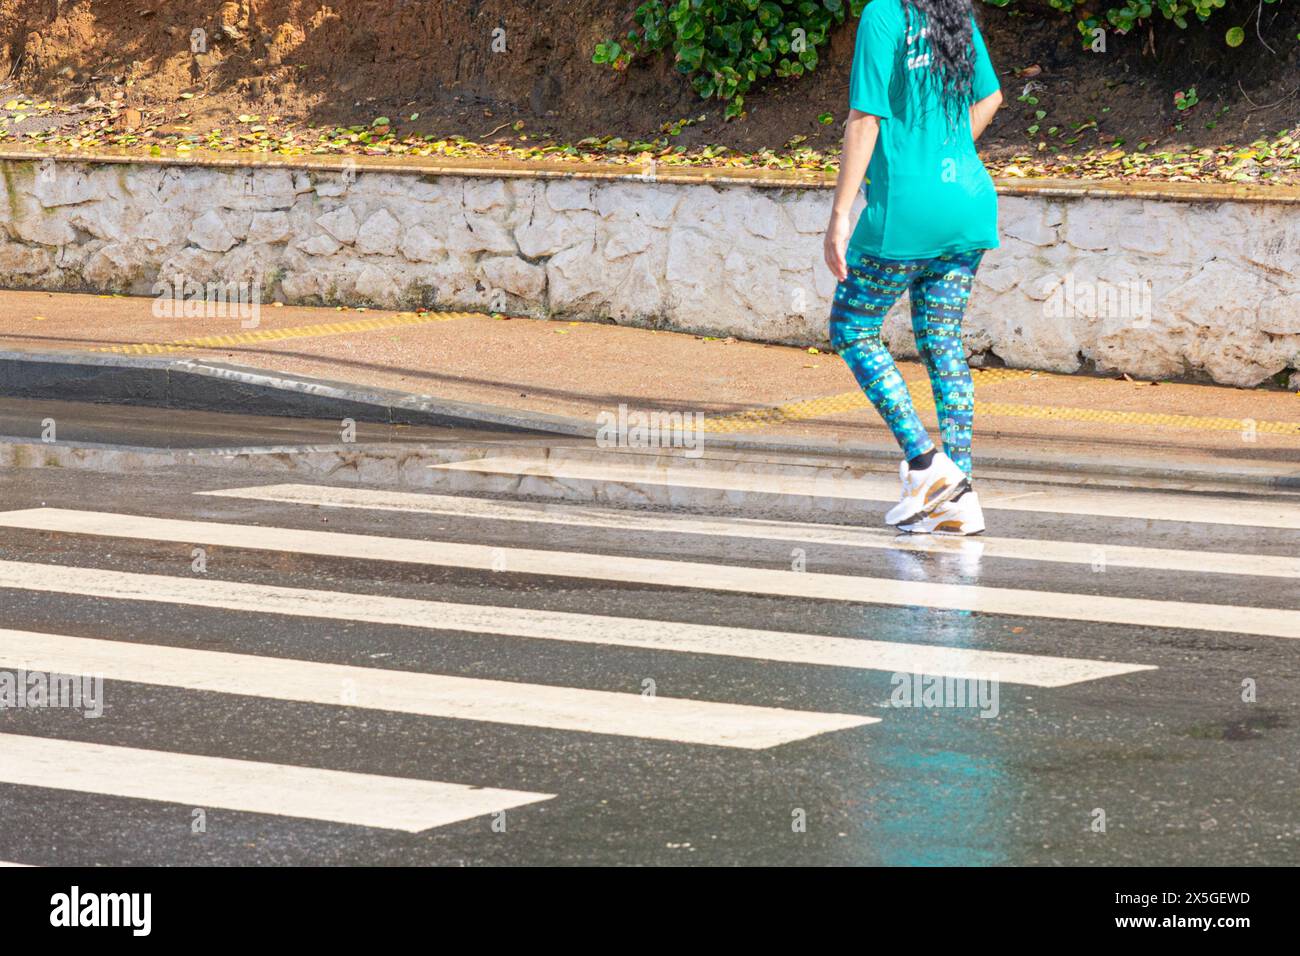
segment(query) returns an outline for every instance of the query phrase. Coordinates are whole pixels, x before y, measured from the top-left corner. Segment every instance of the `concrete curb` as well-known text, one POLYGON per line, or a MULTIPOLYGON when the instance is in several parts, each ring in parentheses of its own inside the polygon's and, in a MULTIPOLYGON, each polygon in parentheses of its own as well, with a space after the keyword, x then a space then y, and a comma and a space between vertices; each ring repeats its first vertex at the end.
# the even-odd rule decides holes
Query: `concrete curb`
MULTIPOLYGON (((51 150, 48 146, 7 143, 0 147, 0 161, 77 163, 224 169, 287 169, 329 174, 392 173, 429 177, 448 176, 515 179, 560 179, 645 182, 679 185, 740 185, 780 189, 832 189, 838 173, 823 170, 679 166, 641 159, 593 163, 567 160, 495 158, 486 157, 323 155, 280 156, 253 152, 211 152, 201 149, 182 152, 161 148, 157 154, 121 147, 103 147, 72 151, 51 150)), ((1129 198, 1212 203, 1231 201, 1300 204, 1300 186, 1250 183, 1095 180, 1060 178, 998 178, 993 181, 1000 195, 1072 198, 1129 198)))
MULTIPOLYGON (((0 351, 0 396, 29 399, 61 400, 275 416, 478 429, 516 435, 595 439, 596 421, 471 403, 185 358, 148 358, 78 352, 42 352, 0 351)), ((1300 469, 1284 472, 1242 472, 1229 465, 1191 467, 1154 460, 1115 464, 1057 456, 980 455, 979 466, 1001 472, 1052 472, 1117 479, 1147 479, 1239 485, 1244 492, 1265 490, 1300 491, 1300 469)), ((895 448, 858 442, 840 442, 709 433, 707 443, 714 448, 744 453, 768 453, 829 459, 896 463, 898 454, 895 448)))
MULTIPOLYGON (((1243 492, 1265 490, 1300 491, 1300 468, 1284 473, 1234 471, 1231 466, 1212 466, 1192 467, 1155 460, 1119 464, 1058 457, 1023 455, 976 454, 975 459, 981 474, 989 470, 997 471, 1002 479, 1015 472, 1038 473, 1049 471, 1087 477, 1241 485, 1243 492)), ((841 443, 773 438, 761 439, 728 435, 710 436, 708 442, 716 447, 733 448, 738 451, 817 456, 886 462, 896 470, 900 455, 895 448, 855 443, 841 443)))
POLYGON ((475 428, 515 433, 574 434, 568 419, 478 404, 457 402, 397 391, 276 373, 248 367, 183 358, 145 358, 77 352, 41 352, 0 351, 0 395, 16 398, 58 400, 332 420, 350 419, 373 423, 475 428))

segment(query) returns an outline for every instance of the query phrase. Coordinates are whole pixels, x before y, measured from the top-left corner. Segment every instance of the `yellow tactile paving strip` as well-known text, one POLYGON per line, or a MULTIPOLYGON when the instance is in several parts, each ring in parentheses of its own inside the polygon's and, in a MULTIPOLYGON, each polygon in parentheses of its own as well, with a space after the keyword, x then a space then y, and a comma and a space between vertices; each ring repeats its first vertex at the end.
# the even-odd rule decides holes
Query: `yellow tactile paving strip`
MULTIPOLYGON (((981 401, 975 401, 975 416, 982 416, 1101 423, 1133 427, 1266 433, 1300 437, 1300 421, 1262 421, 1251 419, 1121 411, 1113 410, 981 401)), ((871 403, 861 391, 852 391, 824 397, 707 418, 704 431, 723 433, 754 430, 782 423, 813 419, 871 407, 871 403)), ((1043 375, 1025 370, 991 369, 973 371, 977 392, 980 386, 1043 375)), ((920 410, 934 409, 933 399, 926 382, 908 384, 914 405, 920 410)))
POLYGON ((437 322, 470 317, 487 317, 478 313, 456 312, 439 312, 417 313, 405 312, 392 316, 274 329, 258 330, 226 335, 217 335, 174 340, 163 343, 139 343, 92 348, 93 352, 136 355, 166 354, 198 349, 219 348, 279 341, 425 325, 437 322))
POLYGON ((1092 422, 1129 426, 1217 431, 1250 431, 1300 437, 1300 422, 1272 421, 1156 413, 1147 413, 1051 406, 1042 406, 976 401, 975 414, 996 417, 1029 418, 1092 422))
POLYGON ((1048 373, 1040 372, 1024 369, 1000 368, 971 368, 973 382, 976 387, 995 383, 1033 378, 1044 378, 1053 377, 1048 373))
MULTIPOLYGON (((977 416, 1097 423, 1153 429, 1186 429, 1204 431, 1261 433, 1300 437, 1300 421, 1264 421, 1248 419, 982 401, 977 399, 974 409, 977 416)), ((404 312, 371 318, 171 340, 97 347, 89 351, 129 355, 171 354, 201 349, 213 349, 425 325, 462 318, 490 318, 487 314, 470 312, 404 312)), ((711 417, 705 421, 705 431, 720 433, 751 431, 791 422, 805 421, 871 407, 863 392, 856 390, 827 396, 711 417)), ((1058 377, 1050 373, 1004 368, 971 369, 977 390, 1009 382, 1058 377)), ((908 383, 915 407, 923 411, 935 408, 927 381, 908 383)))

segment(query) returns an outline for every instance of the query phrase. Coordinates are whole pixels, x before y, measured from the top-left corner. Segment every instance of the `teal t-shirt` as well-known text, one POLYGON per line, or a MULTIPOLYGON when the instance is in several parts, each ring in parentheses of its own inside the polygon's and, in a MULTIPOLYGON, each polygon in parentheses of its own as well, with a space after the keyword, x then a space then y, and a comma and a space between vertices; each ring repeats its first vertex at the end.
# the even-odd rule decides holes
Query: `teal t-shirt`
MULTIPOLYGON (((859 21, 850 84, 850 107, 881 118, 879 136, 867 171, 866 204, 855 229, 848 249, 882 259, 917 259, 998 246, 997 199, 992 180, 977 153, 971 135, 968 109, 963 108, 955 125, 946 117, 935 83, 930 80, 924 14, 905 10, 900 0, 870 0, 859 21)), ((972 17, 974 59, 973 102, 987 97, 1000 88, 983 39, 972 17)))

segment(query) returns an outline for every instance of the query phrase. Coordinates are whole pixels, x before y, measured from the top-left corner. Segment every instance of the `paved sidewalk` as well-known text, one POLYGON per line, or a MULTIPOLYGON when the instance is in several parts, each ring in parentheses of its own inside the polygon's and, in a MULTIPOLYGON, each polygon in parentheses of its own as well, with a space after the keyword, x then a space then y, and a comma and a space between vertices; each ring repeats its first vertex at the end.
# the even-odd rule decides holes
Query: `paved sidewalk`
MULTIPOLYGON (((710 434, 792 449, 893 452, 892 441, 838 356, 799 349, 586 322, 557 322, 462 313, 402 313, 371 310, 263 306, 257 328, 243 328, 238 317, 159 319, 152 314, 154 299, 143 298, 0 291, 0 349, 201 358, 283 373, 594 421, 597 414, 625 403, 631 408, 704 412, 710 434)), ((977 417, 975 459, 1079 466, 1188 469, 1231 475, 1300 476, 1300 395, 1284 391, 1133 381, 1122 378, 989 369, 976 371, 977 417)), ((934 413, 924 372, 913 362, 901 364, 927 424, 934 425, 934 413)))

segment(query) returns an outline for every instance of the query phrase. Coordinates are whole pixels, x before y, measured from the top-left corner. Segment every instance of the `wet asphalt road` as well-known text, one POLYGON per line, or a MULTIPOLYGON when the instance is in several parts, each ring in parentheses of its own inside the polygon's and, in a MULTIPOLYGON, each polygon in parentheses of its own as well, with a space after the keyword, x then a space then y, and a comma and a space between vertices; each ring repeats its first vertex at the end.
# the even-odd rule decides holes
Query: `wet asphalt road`
MULTIPOLYGON (((1300 854, 1300 641, 1186 627, 1185 601, 1254 608, 1300 609, 1295 579, 1086 565, 970 555, 804 545, 809 572, 1169 601, 1166 627, 893 606, 853 602, 688 588, 209 546, 205 580, 747 628, 1153 665, 1155 669, 1056 687, 1000 685, 997 717, 981 717, 977 707, 891 707, 892 674, 880 671, 223 609, 0 587, 0 627, 83 638, 638 694, 651 682, 659 696, 879 717, 880 721, 756 751, 109 681, 100 720, 57 709, 0 710, 0 733, 555 794, 553 799, 508 811, 504 833, 482 816, 416 833, 277 815, 208 808, 205 832, 193 833, 191 805, 0 782, 0 860, 40 865, 201 864, 1094 864, 1296 864, 1300 854), (1245 680, 1256 683, 1257 700, 1241 700, 1245 680)), ((789 570, 790 541, 619 530, 195 496, 196 491, 269 484, 284 478, 195 471, 121 476, 46 468, 0 471, 0 511, 48 507, 558 551, 789 570)), ((1298 554, 1296 530, 990 510, 990 532, 1000 537, 1285 556, 1298 554)), ((194 544, 0 528, 0 560, 191 577, 194 544)))
MULTIPOLYGON (((0 396, 0 436, 33 442, 50 439, 51 431, 55 441, 76 446, 105 445, 157 449, 198 449, 338 444, 345 425, 341 421, 179 410, 143 406, 129 407, 61 401, 18 399, 0 396)), ((442 428, 353 421, 350 438, 357 443, 427 443, 479 437, 500 437, 500 433, 489 430, 442 428)))

